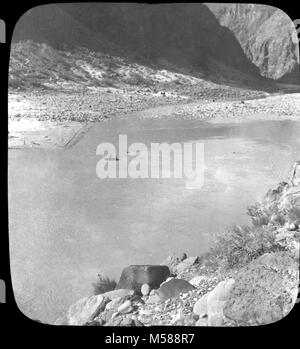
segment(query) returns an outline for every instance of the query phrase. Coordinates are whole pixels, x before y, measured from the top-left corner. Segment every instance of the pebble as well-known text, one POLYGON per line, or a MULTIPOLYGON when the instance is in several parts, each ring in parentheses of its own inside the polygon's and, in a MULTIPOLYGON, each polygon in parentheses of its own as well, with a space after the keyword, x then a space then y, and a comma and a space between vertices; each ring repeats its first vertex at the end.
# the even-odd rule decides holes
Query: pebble
POLYGON ((125 314, 131 312, 133 309, 132 305, 130 300, 128 300, 126 301, 118 307, 118 313, 122 313, 125 314))

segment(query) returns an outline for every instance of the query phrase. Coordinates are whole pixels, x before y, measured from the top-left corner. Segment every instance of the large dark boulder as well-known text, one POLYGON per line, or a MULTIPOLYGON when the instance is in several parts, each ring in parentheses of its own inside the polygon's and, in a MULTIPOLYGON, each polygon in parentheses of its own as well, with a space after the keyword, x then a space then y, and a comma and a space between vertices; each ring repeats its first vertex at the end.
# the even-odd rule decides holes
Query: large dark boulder
POLYGON ((166 301, 168 299, 179 297, 180 293, 186 293, 195 289, 196 288, 187 281, 183 279, 172 279, 162 284, 158 291, 159 296, 162 301, 166 301))
POLYGON ((116 288, 119 289, 132 289, 139 293, 141 292, 141 286, 146 283, 152 288, 158 288, 162 282, 166 280, 170 275, 170 271, 167 266, 159 265, 132 265, 123 269, 121 276, 116 288))

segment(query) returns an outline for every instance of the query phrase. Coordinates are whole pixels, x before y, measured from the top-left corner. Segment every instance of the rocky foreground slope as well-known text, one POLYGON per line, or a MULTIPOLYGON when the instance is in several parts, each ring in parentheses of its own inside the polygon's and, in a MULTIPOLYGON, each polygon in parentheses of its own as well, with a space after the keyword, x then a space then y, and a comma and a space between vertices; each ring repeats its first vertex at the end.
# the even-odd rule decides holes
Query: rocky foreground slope
POLYGON ((161 265, 143 265, 129 266, 124 269, 115 290, 81 299, 70 307, 64 319, 57 320, 56 324, 103 326, 142 326, 165 325, 194 326, 247 326, 267 324, 280 320, 290 312, 297 299, 299 280, 300 192, 300 161, 294 165, 290 181, 280 183, 278 187, 268 192, 262 202, 249 207, 249 214, 252 219, 253 225, 247 228, 236 228, 234 233, 223 233, 221 237, 222 244, 216 244, 208 255, 189 257, 185 254, 168 257, 161 265))

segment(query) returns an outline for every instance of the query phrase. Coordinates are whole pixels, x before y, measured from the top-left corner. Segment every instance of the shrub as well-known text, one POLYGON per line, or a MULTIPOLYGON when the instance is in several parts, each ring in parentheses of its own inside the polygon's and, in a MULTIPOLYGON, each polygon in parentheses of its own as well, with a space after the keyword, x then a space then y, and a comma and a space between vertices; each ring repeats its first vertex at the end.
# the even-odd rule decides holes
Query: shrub
POLYGON ((92 283, 92 285, 94 289, 93 291, 94 295, 102 294, 103 293, 114 290, 116 286, 116 281, 100 274, 98 274, 98 279, 96 282, 92 283))
POLYGON ((232 228, 216 236, 215 240, 210 252, 210 261, 213 261, 217 268, 233 269, 245 265, 254 259, 266 253, 281 251, 285 249, 285 248, 275 241, 275 233, 272 227, 242 226, 244 227, 234 226, 232 228))

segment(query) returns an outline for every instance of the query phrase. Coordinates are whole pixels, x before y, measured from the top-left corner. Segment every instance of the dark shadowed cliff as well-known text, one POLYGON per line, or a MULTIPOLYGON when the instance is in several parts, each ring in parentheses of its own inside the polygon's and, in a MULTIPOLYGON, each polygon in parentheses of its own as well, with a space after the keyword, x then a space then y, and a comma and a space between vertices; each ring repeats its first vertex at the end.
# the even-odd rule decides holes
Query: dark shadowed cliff
POLYGON ((220 24, 230 29, 235 35, 248 58, 258 67, 261 74, 266 77, 274 79, 279 79, 284 82, 296 82, 300 83, 299 68, 299 49, 296 31, 291 20, 288 15, 281 10, 267 5, 241 4, 206 4, 209 8, 216 16, 220 24))
POLYGON ((219 24, 216 18, 204 4, 163 4, 159 5, 133 4, 89 4, 77 4, 44 5, 28 11, 20 20, 15 29, 13 41, 30 39, 34 41, 47 43, 55 47, 60 47, 66 44, 70 46, 75 45, 85 46, 93 50, 118 54, 124 54, 154 63, 166 64, 202 70, 206 72, 221 64, 254 76, 259 76, 259 70, 247 57, 233 33, 227 28, 219 24))

